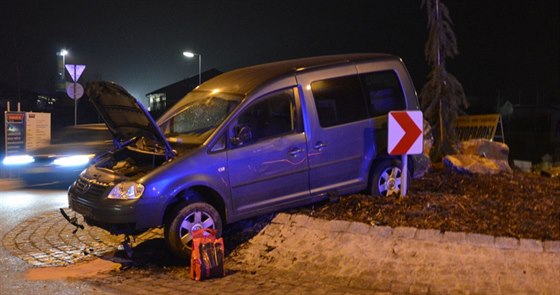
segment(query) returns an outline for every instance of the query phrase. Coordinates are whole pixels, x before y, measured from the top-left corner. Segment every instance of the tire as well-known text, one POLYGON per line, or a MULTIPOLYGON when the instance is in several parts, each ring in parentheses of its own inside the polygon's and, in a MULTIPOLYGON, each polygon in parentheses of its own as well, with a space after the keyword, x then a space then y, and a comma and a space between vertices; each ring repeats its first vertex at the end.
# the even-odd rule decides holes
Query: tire
MULTIPOLYGON (((397 159, 392 158, 390 159, 385 159, 376 164, 371 174, 369 191, 372 196, 379 196, 386 197, 395 194, 400 194, 401 182, 401 161, 397 159)), ((409 187, 411 180, 411 176, 410 171, 408 171, 407 180, 407 187, 409 187)))
POLYGON ((173 254, 180 258, 189 258, 192 248, 192 231, 201 228, 214 228, 217 232, 217 236, 220 237, 222 233, 222 221, 220 215, 216 209, 208 203, 200 202, 196 202, 178 207, 169 218, 165 226, 164 233, 165 240, 169 248, 173 254))

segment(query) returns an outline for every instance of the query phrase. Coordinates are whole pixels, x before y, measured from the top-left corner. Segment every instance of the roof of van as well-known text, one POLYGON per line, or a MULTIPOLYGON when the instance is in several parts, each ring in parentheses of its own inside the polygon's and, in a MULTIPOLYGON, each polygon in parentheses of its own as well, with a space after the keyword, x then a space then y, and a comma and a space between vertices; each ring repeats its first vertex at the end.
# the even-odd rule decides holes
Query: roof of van
POLYGON ((217 89, 224 92, 237 93, 246 95, 264 83, 270 81, 294 74, 296 72, 318 67, 333 66, 350 63, 373 60, 401 60, 397 57, 389 54, 367 53, 358 53, 356 54, 350 54, 332 55, 312 57, 280 61, 252 66, 233 70, 222 74, 202 84, 197 90, 210 91, 217 89), (227 85, 227 89, 223 87, 227 85))

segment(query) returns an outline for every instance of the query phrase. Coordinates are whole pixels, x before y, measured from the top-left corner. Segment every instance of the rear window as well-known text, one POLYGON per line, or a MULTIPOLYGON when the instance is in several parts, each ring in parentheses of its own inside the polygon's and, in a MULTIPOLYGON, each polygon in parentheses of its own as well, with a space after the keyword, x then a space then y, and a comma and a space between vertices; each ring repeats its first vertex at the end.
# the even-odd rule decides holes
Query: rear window
POLYGON ((321 127, 328 127, 357 121, 373 117, 385 115, 394 110, 401 110, 405 109, 405 103, 403 91, 399 80, 395 72, 391 71, 382 71, 315 81, 311 83, 311 90, 313 94, 321 127))
POLYGON ((392 71, 383 71, 381 72, 377 72, 362 74, 360 76, 365 93, 370 112, 372 116, 376 116, 387 115, 388 112, 395 110, 401 110, 405 109, 404 96, 400 82, 396 74, 392 71))
POLYGON ((321 127, 328 127, 365 119, 368 117, 366 106, 358 76, 353 75, 351 76, 340 77, 324 80, 316 81, 311 84, 311 88, 315 101, 321 127))

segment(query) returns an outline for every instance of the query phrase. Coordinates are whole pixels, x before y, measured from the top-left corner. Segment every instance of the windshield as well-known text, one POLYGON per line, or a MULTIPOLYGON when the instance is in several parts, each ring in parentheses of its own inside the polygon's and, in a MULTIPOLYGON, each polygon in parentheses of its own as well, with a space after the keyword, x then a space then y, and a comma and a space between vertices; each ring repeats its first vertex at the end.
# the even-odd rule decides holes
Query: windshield
POLYGON ((202 144, 210 135, 215 129, 231 112, 241 101, 242 96, 221 93, 199 92, 192 92, 185 98, 186 102, 181 104, 179 111, 168 120, 161 125, 164 134, 170 143, 202 144))

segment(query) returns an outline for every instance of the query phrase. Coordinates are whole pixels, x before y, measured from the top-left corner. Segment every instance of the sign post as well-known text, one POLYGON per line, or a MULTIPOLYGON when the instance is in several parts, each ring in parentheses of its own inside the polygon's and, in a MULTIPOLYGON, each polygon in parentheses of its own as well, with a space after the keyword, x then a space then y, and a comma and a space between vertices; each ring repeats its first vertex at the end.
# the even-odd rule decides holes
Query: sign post
POLYGON ((389 113, 388 120, 388 151, 389 155, 402 155, 401 184, 400 193, 402 197, 406 196, 408 177, 408 154, 421 154, 423 150, 423 116, 421 111, 394 111, 389 113))

